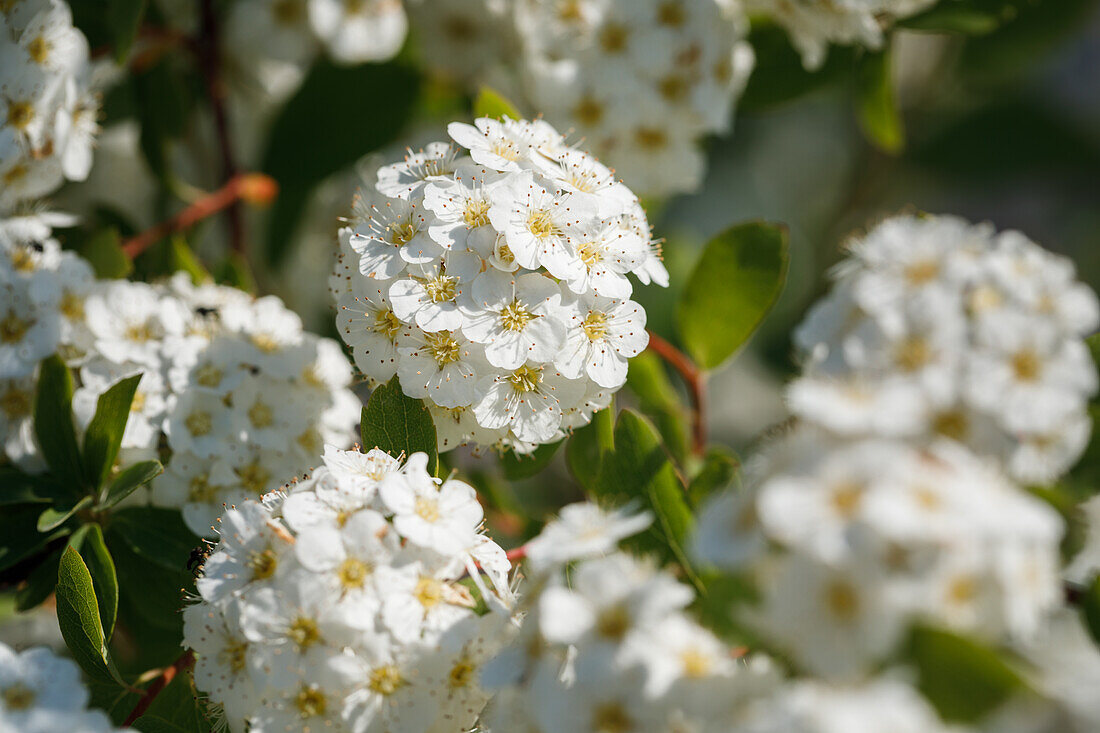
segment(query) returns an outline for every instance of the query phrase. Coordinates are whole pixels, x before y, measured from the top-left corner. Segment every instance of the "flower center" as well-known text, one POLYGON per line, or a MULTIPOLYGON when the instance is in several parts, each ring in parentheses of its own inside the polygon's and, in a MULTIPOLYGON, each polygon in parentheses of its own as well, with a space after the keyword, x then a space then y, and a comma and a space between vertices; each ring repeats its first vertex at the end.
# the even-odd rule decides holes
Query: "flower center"
POLYGON ((640 127, 635 130, 634 136, 637 146, 646 151, 656 151, 665 148, 669 142, 666 134, 662 129, 651 127, 640 127))
POLYGON ((127 340, 139 343, 143 343, 153 339, 155 336, 153 329, 146 321, 140 324, 134 324, 127 327, 125 333, 125 337, 127 340))
POLYGON ((578 246, 578 254, 585 266, 590 269, 595 265, 602 261, 602 252, 596 243, 587 241, 578 246))
POLYGON ((277 0, 271 7, 272 14, 277 24, 285 26, 294 26, 298 24, 303 20, 304 14, 304 9, 302 3, 297 0, 277 0))
POLYGON ((226 645, 226 646, 219 655, 220 660, 224 666, 228 666, 232 672, 239 673, 245 669, 247 656, 247 643, 242 641, 235 641, 226 645))
POLYGON ((30 249, 26 247, 19 247, 10 253, 13 269, 20 272, 32 272, 35 268, 35 258, 30 249))
POLYGON ((26 165, 20 163, 11 167, 4 175, 4 182, 9 185, 13 185, 15 184, 25 177, 28 172, 26 165))
POLYGON ((488 213, 490 206, 489 200, 470 198, 467 202, 463 217, 465 224, 471 229, 489 225, 488 213))
POLYGON ((937 434, 958 441, 964 440, 969 431, 969 422, 965 414, 958 410, 951 410, 936 415, 932 423, 932 431, 937 434))
POLYGON ((397 668, 392 665, 386 665, 373 669, 370 673, 368 679, 368 687, 379 695, 388 696, 396 692, 399 688, 405 685, 405 681, 397 668))
POLYGON ((209 434, 212 430, 212 417, 208 412, 202 411, 194 411, 189 414, 185 420, 185 425, 192 436, 199 437, 209 434))
POLYGON ((861 503, 864 491, 864 486, 856 482, 844 482, 833 487, 830 498, 832 507, 841 518, 850 519, 855 515, 861 503))
POLYGON ((607 317, 604 313, 597 311, 591 311, 584 320, 581 327, 588 339, 593 342, 602 339, 606 334, 608 330, 607 317))
POLYGON ((21 318, 13 313, 9 313, 0 323, 0 342, 9 343, 14 343, 22 340, 27 332, 33 324, 33 321, 21 318))
POLYGON ((71 320, 83 320, 85 314, 83 298, 71 292, 66 292, 62 297, 59 306, 60 310, 65 317, 71 320))
POLYGON ((409 218, 403 222, 394 222, 389 225, 391 243, 395 246, 404 246, 414 238, 418 232, 414 223, 409 218))
POLYGON ((247 564, 252 573, 253 580, 264 580, 271 577, 277 569, 278 563, 278 557, 274 550, 269 548, 262 551, 255 551, 250 554, 248 558, 247 564))
POLYGON ((189 483, 188 502, 197 503, 213 503, 217 496, 216 488, 211 485, 206 475, 194 476, 189 483))
POLYGON ((0 397, 0 408, 10 421, 31 415, 32 407, 32 401, 31 396, 27 391, 21 390, 13 386, 9 386, 8 390, 0 397))
POLYGON ((604 51, 610 54, 619 53, 625 50, 629 36, 627 28, 621 25, 610 23, 601 32, 599 38, 600 45, 604 51))
POLYGON ((598 125, 603 118, 604 114, 604 107, 599 101, 591 97, 585 96, 576 104, 573 110, 574 117, 580 122, 587 126, 593 126, 598 125))
POLYGON ((544 208, 533 211, 528 215, 527 226, 530 233, 540 240, 559 235, 560 229, 554 220, 552 213, 549 209, 544 208))
POLYGON ((842 621, 852 621, 859 612, 860 603, 858 595, 852 586, 842 581, 834 581, 827 586, 824 593, 824 599, 826 607, 834 617, 842 621))
POLYGON ((428 349, 439 367, 459 361, 461 351, 459 343, 448 331, 425 334, 425 339, 428 349))
POLYGON ((295 698, 295 704, 300 714, 303 719, 321 716, 325 714, 327 704, 325 696, 322 691, 315 686, 303 686, 295 698))
POLYGON ((404 325, 396 316, 392 310, 379 310, 375 316, 375 324, 373 330, 378 333, 393 341, 404 326, 404 325))
POLYGON ((438 502, 436 499, 428 497, 417 497, 414 503, 414 513, 427 522, 433 523, 438 521, 440 517, 438 502))
POLYGON ((947 597, 950 602, 959 605, 967 605, 973 602, 977 595, 977 583, 974 578, 970 576, 963 575, 955 578, 950 582, 947 591, 947 597))
POLYGON ((195 380, 199 385, 210 388, 213 388, 219 385, 223 377, 223 371, 208 363, 198 367, 195 373, 195 380))
POLYGON ((33 706, 36 698, 36 692, 20 682, 16 682, 11 686, 4 689, 2 693, 2 697, 5 708, 10 711, 17 711, 29 709, 33 706))
POLYGON ((448 678, 450 687, 455 689, 468 687, 473 680, 476 667, 467 658, 463 657, 451 668, 448 678))
POLYGON ((313 619, 304 616, 300 616, 293 621, 288 630, 287 636, 302 650, 306 649, 321 640, 321 635, 317 622, 313 619))
POLYGON ((35 114, 34 108, 32 104, 28 102, 11 102, 9 105, 7 119, 8 124, 18 130, 23 130, 33 121, 35 114))
POLYGON ((341 585, 346 589, 362 588, 373 569, 371 565, 357 558, 347 558, 341 565, 338 571, 338 575, 341 585))
POLYGON ((598 634, 606 639, 615 640, 621 640, 630 629, 632 622, 631 616, 626 608, 621 605, 615 605, 602 610, 597 617, 595 626, 598 634))
POLYGON ((500 311, 500 319, 502 328, 509 331, 520 332, 524 330, 529 322, 538 316, 528 311, 526 306, 517 299, 515 299, 500 311))
POLYGON ((668 0, 659 5, 657 9, 657 21, 662 25, 677 27, 683 24, 686 19, 685 13, 681 4, 675 0, 668 0))
POLYGON ((248 416, 253 426, 258 429, 264 429, 270 427, 274 424, 274 414, 272 408, 264 402, 257 400, 248 411, 248 416))
POLYGON ((44 65, 48 59, 51 48, 51 44, 42 36, 38 36, 28 44, 27 49, 28 54, 32 60, 39 65, 44 65))
POLYGON ((241 484, 251 492, 258 495, 263 493, 270 481, 270 473, 256 462, 254 462, 234 470, 241 484))
POLYGON ((520 152, 517 146, 512 141, 502 138, 493 141, 491 148, 491 152, 503 159, 510 161, 518 160, 520 156, 520 152))
POLYGON ((940 267, 936 261, 932 260, 924 260, 910 263, 905 269, 904 274, 905 278, 911 285, 916 286, 922 285, 932 281, 939 275, 940 267))
POLYGON ((499 242, 496 253, 497 258, 503 265, 510 265, 515 262, 515 257, 510 248, 505 242, 499 242))
POLYGON ((424 281, 424 286, 430 299, 433 303, 437 303, 455 300, 456 287, 456 283, 454 278, 445 275, 441 275, 434 278, 428 279, 424 281))
POLYGON ((705 677, 709 674, 712 668, 712 661, 710 656, 694 648, 690 648, 681 652, 680 659, 682 668, 685 677, 697 679, 705 677))
POLYGON ((1025 349, 1015 354, 1012 358, 1012 367, 1015 375, 1020 381, 1029 382, 1038 380, 1042 370, 1042 362, 1040 357, 1033 350, 1025 349))
POLYGON ((533 368, 524 365, 514 371, 505 378, 512 384, 515 391, 525 393, 536 391, 542 380, 542 373, 541 369, 533 368))
POLYGON ((436 579, 428 577, 421 577, 418 582, 414 592, 416 598, 425 609, 429 609, 439 604, 443 598, 443 586, 442 582, 436 579))
POLYGON ((616 702, 599 705, 593 712, 591 730, 595 733, 627 733, 634 729, 634 723, 621 704, 616 702))
POLYGON ((899 368, 908 372, 916 371, 927 364, 931 359, 932 354, 927 342, 922 336, 910 336, 899 343, 895 349, 895 361, 899 368))
POLYGON ((278 351, 280 347, 279 342, 271 334, 265 333, 256 333, 251 336, 252 344, 263 353, 273 353, 278 351))

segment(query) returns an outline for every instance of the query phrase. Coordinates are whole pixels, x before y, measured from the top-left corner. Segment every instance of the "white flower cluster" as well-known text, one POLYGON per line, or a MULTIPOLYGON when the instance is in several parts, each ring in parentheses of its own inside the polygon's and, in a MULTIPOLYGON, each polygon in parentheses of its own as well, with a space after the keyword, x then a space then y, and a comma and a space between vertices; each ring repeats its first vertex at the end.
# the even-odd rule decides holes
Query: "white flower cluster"
POLYGON ((779 682, 777 670, 764 658, 747 662, 736 659, 722 642, 684 613, 695 594, 667 573, 614 549, 618 540, 642 530, 653 520, 651 515, 606 514, 593 504, 568 505, 527 548, 531 573, 520 609, 524 617, 516 640, 484 668, 481 681, 495 693, 483 721, 491 731, 567 731, 579 733, 605 733, 609 731, 727 731, 748 700, 773 689, 779 682))
POLYGON ((807 426, 773 443, 757 462, 749 489, 717 497, 702 513, 695 546, 698 556, 725 569, 752 572, 763 594, 760 607, 747 614, 749 621, 804 669, 819 677, 846 679, 860 676, 890 656, 913 623, 925 623, 994 641, 1034 636, 1047 612, 1061 600, 1059 544, 1064 522, 1049 506, 1018 489, 960 445, 946 441, 921 449, 881 438, 839 442, 807 426))
POLYGON ((84 318, 84 299, 94 287, 94 274, 90 265, 74 253, 62 250, 59 242, 51 236, 51 225, 71 224, 68 218, 56 213, 0 219, 0 439, 4 457, 28 471, 38 471, 45 468, 35 442, 32 418, 38 367, 41 360, 59 351, 66 360, 80 359, 89 346, 90 336, 84 318))
POLYGON ((810 70, 815 70, 823 64, 827 55, 829 44, 860 45, 876 50, 882 47, 884 40, 884 31, 895 21, 912 16, 934 5, 937 0, 744 0, 745 12, 767 16, 786 29, 796 50, 801 54, 804 66, 810 70))
POLYGON ((518 0, 515 9, 515 25, 521 50, 521 83, 535 109, 561 128, 574 130, 597 155, 616 162, 616 173, 644 195, 664 195, 694 189, 702 179, 705 162, 699 144, 704 135, 729 131, 734 100, 740 94, 753 66, 753 51, 743 39, 743 20, 737 8, 725 0, 518 0))
POLYGON ((37 647, 19 653, 0 642, 0 733, 110 733, 131 730, 115 728, 107 716, 100 711, 86 709, 90 694, 82 681, 79 668, 70 660, 59 657, 46 647, 37 647))
POLYGON ((473 488, 459 480, 436 480, 426 471, 427 455, 417 452, 403 465, 377 448, 365 454, 326 447, 323 468, 260 503, 249 501, 227 511, 220 521, 220 539, 197 582, 201 600, 184 611, 184 645, 196 651, 195 684, 213 702, 221 705, 230 730, 257 733, 318 730, 381 733, 392 731, 462 731, 472 728, 488 698, 479 681, 479 667, 509 639, 509 563, 503 550, 480 531, 482 511, 473 488), (480 616, 475 610, 478 599, 491 609, 480 616), (460 582, 467 573, 472 586, 460 582))
POLYGON ((794 336, 805 362, 804 375, 791 386, 788 399, 794 414, 840 434, 893 436, 922 442, 945 436, 965 444, 978 454, 997 458, 1021 482, 1051 482, 1072 465, 1087 444, 1091 424, 1087 411, 1088 398, 1097 390, 1097 373, 1083 338, 1100 324, 1096 294, 1076 279, 1073 262, 1047 252, 1015 230, 996 234, 991 225, 972 225, 953 217, 901 216, 885 221, 850 246, 851 256, 837 268, 832 292, 814 308, 794 336))
POLYGON ((84 180, 91 167, 93 138, 97 130, 98 100, 90 87, 89 47, 81 31, 73 27, 70 8, 61 0, 26 0, 0 5, 0 213, 11 210, 17 203, 42 196, 56 189, 65 179, 84 180))
POLYGON ((627 361, 648 346, 645 310, 631 299, 631 273, 644 283, 669 283, 644 212, 633 193, 593 156, 568 145, 548 123, 481 118, 473 125, 453 123, 447 129, 456 143, 436 142, 379 171, 372 191, 357 196, 355 220, 340 231, 340 252, 331 286, 338 303, 337 326, 363 373, 380 382, 397 375, 407 396, 429 399, 443 451, 465 443, 513 447, 525 453, 588 421, 626 381, 627 361))

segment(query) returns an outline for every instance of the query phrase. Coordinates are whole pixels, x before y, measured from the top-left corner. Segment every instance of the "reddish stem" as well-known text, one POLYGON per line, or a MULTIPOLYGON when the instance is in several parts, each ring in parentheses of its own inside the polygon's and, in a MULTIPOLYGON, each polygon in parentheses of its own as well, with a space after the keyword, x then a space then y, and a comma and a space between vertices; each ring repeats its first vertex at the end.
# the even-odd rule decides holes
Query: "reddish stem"
POLYGON ((527 548, 525 544, 521 546, 513 549, 506 552, 506 556, 508 560, 513 562, 524 559, 526 556, 527 548))
POLYGON ((278 187, 274 180, 265 175, 253 173, 234 176, 220 189, 203 197, 171 218, 158 224, 128 240, 123 246, 123 251, 132 258, 138 255, 150 246, 171 233, 187 229, 196 223, 234 204, 242 199, 259 204, 265 204, 271 201, 277 193, 278 187))
POLYGON ((194 653, 189 650, 183 654, 170 666, 164 669, 161 673, 144 691, 141 698, 124 722, 123 727, 129 726, 144 714, 158 695, 174 678, 177 674, 193 665, 194 661, 194 653))
POLYGON ((705 453, 707 438, 705 412, 705 403, 706 393, 705 374, 689 357, 653 331, 649 331, 649 343, 648 348, 662 358, 679 373, 690 391, 693 408, 692 431, 692 447, 694 455, 701 456, 705 453))

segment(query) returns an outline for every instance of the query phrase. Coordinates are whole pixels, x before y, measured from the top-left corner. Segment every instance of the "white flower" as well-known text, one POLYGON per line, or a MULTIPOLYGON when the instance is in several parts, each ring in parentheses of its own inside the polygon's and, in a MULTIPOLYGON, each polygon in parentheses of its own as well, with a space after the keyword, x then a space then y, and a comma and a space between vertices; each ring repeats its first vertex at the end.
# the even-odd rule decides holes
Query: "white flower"
POLYGON ((354 450, 341 450, 331 445, 326 445, 323 457, 324 463, 342 489, 362 496, 367 499, 373 496, 380 485, 391 474, 399 470, 400 462, 384 451, 374 447, 364 453, 354 450))
POLYGON ((565 506, 559 511, 558 518, 548 523, 537 537, 527 543, 527 557, 532 567, 542 570, 576 559, 601 555, 610 552, 620 540, 638 533, 647 528, 653 521, 653 516, 648 512, 633 512, 628 509, 606 511, 592 503, 582 502, 565 506))
POLYGON ((460 305, 464 316, 463 331, 471 341, 485 345, 485 357, 494 366, 504 369, 516 369, 529 361, 542 363, 552 361, 563 344, 566 330, 561 305, 561 290, 552 280, 535 273, 513 276, 491 269, 479 276, 460 305))
POLYGON ((359 256, 359 272, 369 278, 389 279, 398 275, 410 264, 425 265, 434 261, 442 254, 442 247, 429 237, 429 227, 433 221, 431 213, 418 203, 396 198, 392 198, 371 206, 363 224, 359 225, 350 236, 350 246, 359 256))
POLYGON ((381 287, 372 287, 374 281, 368 281, 360 295, 345 295, 337 303, 337 327, 345 341, 351 346, 356 365, 367 375, 379 381, 386 381, 396 373, 397 355, 397 343, 399 335, 408 328, 396 316, 386 294, 381 287))
POLYGON ((479 118, 473 126, 463 123, 453 122, 448 125, 448 133, 456 143, 468 149, 474 162, 497 171, 519 171, 532 157, 541 153, 556 153, 563 146, 563 137, 550 125, 540 120, 534 121, 503 119, 479 118))
POLYGON ((482 347, 469 343, 461 333, 444 330, 432 333, 414 332, 404 339, 399 350, 401 357, 398 374, 406 394, 417 399, 426 397, 441 407, 459 407, 469 405, 476 399, 479 376, 487 367, 482 347))
POLYGON ((429 266, 417 271, 410 272, 408 277, 400 277, 391 283, 388 293, 390 302, 398 319, 405 323, 414 323, 419 328, 429 332, 452 331, 463 326, 463 317, 457 304, 465 289, 456 277, 442 270, 437 266, 429 266))
POLYGON ((577 378, 586 375, 602 387, 614 389, 625 383, 629 359, 644 350, 648 343, 648 334, 645 328, 645 311, 636 303, 630 300, 618 301, 593 295, 585 295, 571 300, 565 307, 568 317, 565 342, 554 363, 561 373, 568 378, 577 378))
POLYGON ((413 544, 447 555, 452 555, 470 547, 484 514, 472 486, 452 478, 438 486, 415 457, 410 457, 405 472, 388 477, 381 487, 379 494, 386 508, 394 514, 393 523, 398 533, 413 544))
POLYGON ((583 397, 585 384, 580 380, 568 380, 549 366, 525 364, 513 370, 499 375, 483 377, 477 386, 478 398, 473 410, 479 424, 490 429, 508 428, 518 441, 538 444, 550 442, 558 435, 566 409, 583 397))
POLYGON ((55 304, 37 305, 30 299, 25 284, 10 281, 6 273, 0 271, 0 378, 14 378, 30 376, 40 360, 56 351, 60 337, 60 318, 55 304))
POLYGON ((182 334, 185 316, 182 304, 172 298, 161 297, 153 286, 143 283, 123 281, 112 281, 107 283, 101 283, 85 302, 87 322, 95 339, 94 346, 97 352, 115 363, 133 362, 154 367, 160 364, 160 352, 164 339, 182 334))
POLYGON ((449 143, 435 142, 429 144, 422 150, 415 152, 408 150, 404 161, 379 168, 376 188, 379 193, 389 197, 404 199, 417 199, 431 180, 437 178, 444 178, 456 171, 457 150, 449 143))
POLYGON ((407 20, 402 2, 395 0, 365 0, 361 2, 349 3, 338 0, 311 0, 308 5, 310 23, 335 60, 347 64, 385 60, 394 56, 402 46, 407 32, 407 20))

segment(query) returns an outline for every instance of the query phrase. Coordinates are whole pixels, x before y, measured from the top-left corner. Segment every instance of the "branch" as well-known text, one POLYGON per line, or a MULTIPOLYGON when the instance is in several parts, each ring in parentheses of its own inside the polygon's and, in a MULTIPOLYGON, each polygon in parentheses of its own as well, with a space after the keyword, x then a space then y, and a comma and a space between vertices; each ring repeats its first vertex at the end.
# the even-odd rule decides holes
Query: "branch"
MULTIPOLYGON (((238 172, 230 138, 225 102, 227 94, 222 74, 222 67, 220 30, 213 0, 201 0, 201 16, 197 48, 199 64, 205 84, 212 111, 221 159, 223 180, 230 181, 238 172)), ((235 201, 229 205, 228 220, 231 249, 242 254, 245 249, 245 233, 241 207, 235 201)))
POLYGON ((693 408, 692 425, 692 447, 694 455, 703 456, 707 442, 707 433, 705 415, 705 405, 706 393, 705 374, 689 357, 653 331, 649 331, 649 343, 648 348, 663 359, 678 372, 688 388, 691 395, 693 408))
POLYGON ((183 654, 170 666, 164 669, 145 690, 134 708, 123 723, 123 727, 129 726, 144 714, 158 695, 174 678, 180 672, 192 666, 195 660, 193 652, 189 650, 183 654))
POLYGON ((239 174, 232 178, 220 189, 201 198, 174 216, 133 237, 123 244, 123 251, 132 259, 156 242, 172 233, 188 229, 196 223, 242 200, 261 205, 269 203, 277 194, 278 188, 274 180, 264 174, 239 174))
POLYGON ((524 559, 526 556, 527 548, 525 544, 521 546, 513 549, 506 552, 506 557, 508 560, 513 562, 524 559))

